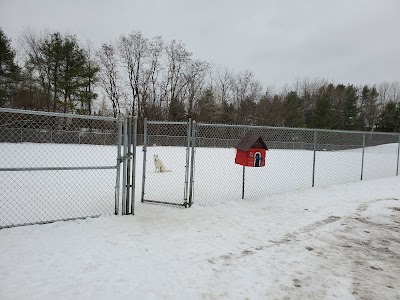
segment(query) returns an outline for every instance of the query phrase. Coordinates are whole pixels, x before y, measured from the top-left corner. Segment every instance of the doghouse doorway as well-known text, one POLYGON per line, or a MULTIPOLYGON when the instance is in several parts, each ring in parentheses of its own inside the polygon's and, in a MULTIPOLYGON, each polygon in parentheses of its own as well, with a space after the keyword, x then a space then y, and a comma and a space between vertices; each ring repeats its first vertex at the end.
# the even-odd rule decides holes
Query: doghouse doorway
POLYGON ((261 162, 262 158, 261 159, 261 154, 260 152, 256 152, 254 158, 254 167, 260 167, 261 162))

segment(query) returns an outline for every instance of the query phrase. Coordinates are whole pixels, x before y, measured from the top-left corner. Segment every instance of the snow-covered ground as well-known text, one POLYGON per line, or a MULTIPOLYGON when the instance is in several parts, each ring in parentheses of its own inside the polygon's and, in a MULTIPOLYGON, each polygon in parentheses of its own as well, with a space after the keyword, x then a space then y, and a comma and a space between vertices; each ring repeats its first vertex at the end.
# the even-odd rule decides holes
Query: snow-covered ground
MULTIPOLYGON (((99 215, 114 214, 114 200, 116 169, 100 170, 12 172, 0 172, 0 226, 4 226, 99 215)), ((112 166, 116 164, 117 146, 45 144, 25 143, 20 144, 0 143, 0 168, 35 167, 77 167, 112 166)), ((299 150, 281 150, 273 149, 267 152, 266 166, 262 168, 245 168, 245 199, 251 200, 270 195, 311 188, 313 171, 313 151, 299 150)), ((194 205, 216 205, 242 198, 242 167, 234 163, 235 149, 204 148, 198 147, 195 154, 194 197, 194 205)), ((147 148, 146 180, 145 199, 183 204, 184 196, 186 153, 186 147, 168 147, 152 146, 147 148), (167 168, 173 172, 159 173, 154 172, 153 157, 156 153, 161 158, 167 168)), ((315 187, 323 187, 335 184, 360 181, 362 154, 361 149, 344 151, 320 151, 316 153, 315 176, 315 187)), ((398 143, 365 148, 364 179, 370 179, 394 176, 396 172, 398 143)), ((140 199, 142 182, 142 164, 143 156, 142 147, 137 147, 136 200, 140 199)))
MULTIPOLYGON (((400 183, 400 177, 360 181, 361 163, 361 149, 331 152, 327 151, 317 152, 315 187, 311 190, 313 151, 271 150, 267 152, 267 166, 263 168, 246 168, 246 200, 241 200, 242 167, 233 163, 235 151, 231 149, 196 148, 194 199, 196 205, 187 209, 136 203, 136 216, 113 216, 114 200, 115 170, 15 172, 1 172, 0 218, 2 222, 17 223, 45 220, 50 216, 61 218, 100 214, 99 218, 55 223, 0 230, 0 299, 157 299, 161 298, 196 299, 399 299, 400 289, 400 183)), ((116 148, 111 146, 26 144, 1 144, 1 167, 110 166, 115 164, 116 148)), ((147 151, 146 199, 182 203, 185 177, 185 149, 181 147, 152 147, 147 151), (155 173, 152 159, 154 154, 158 155, 172 172, 155 173)), ((394 176, 396 171, 397 144, 366 148, 363 179, 394 176)), ((138 147, 136 186, 136 200, 140 201, 142 162, 142 148, 138 147)))
POLYGON ((201 207, 196 205, 190 209, 182 209, 137 203, 136 216, 106 216, 98 218, 0 230, 0 299, 212 299, 400 299, 400 177, 394 177, 294 192, 249 200, 233 200, 223 205, 201 207))

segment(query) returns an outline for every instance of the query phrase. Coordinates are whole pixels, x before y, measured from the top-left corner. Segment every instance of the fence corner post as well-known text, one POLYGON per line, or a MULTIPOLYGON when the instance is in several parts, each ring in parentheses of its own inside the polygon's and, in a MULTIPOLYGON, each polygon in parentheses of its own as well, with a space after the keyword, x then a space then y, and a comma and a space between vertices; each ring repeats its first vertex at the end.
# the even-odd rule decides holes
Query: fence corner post
POLYGON ((316 129, 314 132, 314 141, 313 158, 313 163, 312 180, 312 187, 316 186, 315 185, 315 178, 316 160, 317 142, 318 136, 318 132, 316 129))
POLYGON ((145 187, 146 169, 146 162, 147 144, 147 118, 144 119, 143 136, 143 159, 142 178, 142 185, 141 198, 141 202, 144 202, 145 187))
POLYGON ((132 192, 131 207, 131 212, 133 216, 134 214, 135 206, 135 202, 136 196, 135 198, 136 190, 136 158, 137 138, 137 127, 138 119, 136 115, 133 119, 133 125, 132 123, 133 128, 132 133, 133 136, 132 141, 132 168, 132 184, 131 188, 132 192))
POLYGON ((189 181, 189 174, 190 154, 191 140, 192 132, 191 134, 192 128, 192 120, 190 117, 187 123, 187 139, 186 156, 185 175, 184 195, 184 205, 187 209, 188 205, 188 201, 189 181))
POLYGON ((115 215, 119 215, 119 204, 120 184, 120 174, 121 156, 122 136, 122 117, 118 115, 117 120, 117 163, 116 167, 117 171, 116 181, 115 196, 115 215))
POLYGON ((363 180, 364 164, 365 148, 365 139, 366 135, 364 132, 363 137, 363 141, 362 156, 361 169, 361 173, 360 180, 363 180))
POLYGON ((195 156, 196 140, 196 136, 197 124, 195 120, 192 121, 191 141, 191 148, 190 167, 190 172, 189 177, 190 175, 189 184, 189 208, 193 203, 193 196, 194 176, 194 172, 195 156))
POLYGON ((399 171, 399 167, 400 151, 400 133, 399 135, 398 142, 397 157, 397 163, 396 176, 398 176, 399 171))
POLYGON ((245 166, 243 166, 242 177, 242 199, 244 199, 245 187, 245 166))

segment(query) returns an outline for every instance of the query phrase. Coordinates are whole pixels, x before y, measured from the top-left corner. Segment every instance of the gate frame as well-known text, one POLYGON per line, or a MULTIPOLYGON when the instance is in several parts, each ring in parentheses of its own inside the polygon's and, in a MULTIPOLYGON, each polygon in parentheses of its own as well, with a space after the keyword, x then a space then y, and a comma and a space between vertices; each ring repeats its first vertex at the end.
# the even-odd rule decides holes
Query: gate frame
POLYGON ((195 155, 194 156, 195 138, 196 122, 190 118, 187 122, 154 121, 149 121, 146 117, 144 120, 144 129, 143 154, 142 182, 141 203, 151 203, 155 204, 168 205, 177 207, 186 208, 190 207, 193 203, 193 195, 194 171, 193 171, 195 155), (148 124, 169 124, 182 125, 187 124, 187 135, 186 158, 183 199, 183 203, 173 203, 173 202, 145 199, 145 190, 147 154, 148 140, 148 124))

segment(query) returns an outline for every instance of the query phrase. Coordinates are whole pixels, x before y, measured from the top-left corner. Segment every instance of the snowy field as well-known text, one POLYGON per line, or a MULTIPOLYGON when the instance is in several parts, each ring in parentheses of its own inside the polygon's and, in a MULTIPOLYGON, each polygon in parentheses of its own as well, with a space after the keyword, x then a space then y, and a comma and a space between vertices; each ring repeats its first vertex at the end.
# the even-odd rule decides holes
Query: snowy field
MULTIPOLYGON (((0 226, 4 226, 99 215, 109 215, 114 213, 114 198, 116 169, 104 170, 9 172, 0 172, 1 195, 0 200, 0 226)), ((20 144, 1 143, 0 148, 0 168, 33 167, 73 167, 114 166, 116 162, 116 146, 45 144, 26 143, 20 144)), ((308 189, 312 187, 313 151, 299 150, 271 150, 267 152, 266 167, 260 168, 246 168, 245 199, 251 200, 292 191, 308 189)), ((242 183, 242 166, 234 164, 235 149, 197 148, 195 157, 194 200, 195 205, 217 205, 241 199, 242 183)), ((184 147, 152 147, 147 148, 146 180, 145 199, 183 204, 184 196, 186 151, 184 147), (153 157, 156 153, 171 172, 157 174, 154 169, 153 157)), ((360 149, 345 151, 321 151, 316 153, 315 187, 322 187, 343 183, 360 181, 362 153, 360 149)), ((390 177, 396 175, 398 143, 365 148, 364 179, 390 177)), ((136 199, 140 201, 142 181, 142 166, 143 154, 142 147, 137 147, 136 199)))
MULTIPOLYGON (((313 167, 313 151, 301 150, 280 150, 272 149, 266 153, 266 166, 261 168, 245 168, 245 199, 256 199, 263 196, 283 193, 291 191, 307 189, 312 187, 313 167)), ((235 149, 203 148, 196 148, 195 161, 194 192, 194 203, 212 205, 228 202, 234 199, 241 199, 242 191, 242 166, 234 164, 235 149)), ((167 199, 174 203, 182 203, 185 174, 184 173, 186 152, 184 147, 147 147, 147 154, 146 192, 145 199, 163 201, 167 199), (154 166, 152 160, 155 154, 159 156, 172 172, 162 174, 154 172, 154 166)), ((336 184, 354 182, 359 181, 361 176, 362 149, 340 151, 318 151, 316 155, 315 176, 315 187, 321 187, 330 186, 336 184)), ((387 144, 382 146, 366 147, 364 155, 364 180, 396 176, 398 144, 387 144)), ((138 160, 140 167, 141 159, 140 154, 138 160)))
POLYGON ((223 205, 182 209, 137 203, 136 216, 104 216, 99 218, 29 226, 0 230, 0 299, 233 299, 399 299, 400 289, 400 176, 390 178, 323 187, 271 196, 249 201, 233 200, 223 205))

